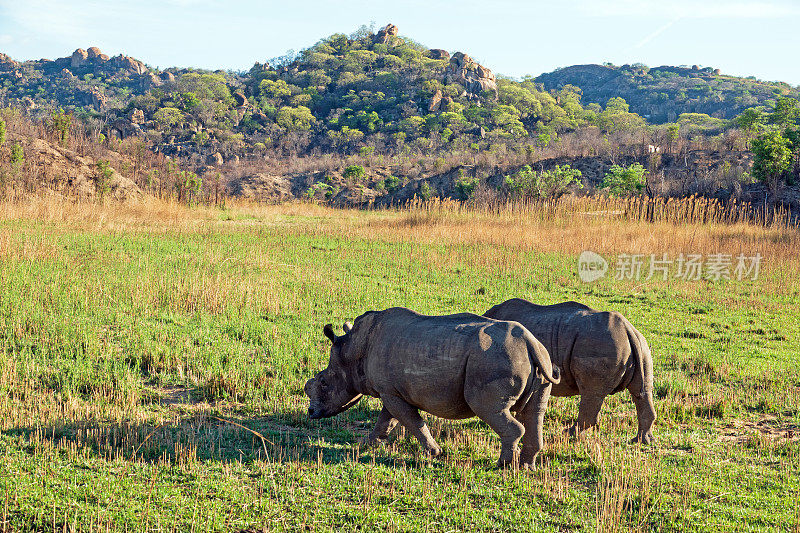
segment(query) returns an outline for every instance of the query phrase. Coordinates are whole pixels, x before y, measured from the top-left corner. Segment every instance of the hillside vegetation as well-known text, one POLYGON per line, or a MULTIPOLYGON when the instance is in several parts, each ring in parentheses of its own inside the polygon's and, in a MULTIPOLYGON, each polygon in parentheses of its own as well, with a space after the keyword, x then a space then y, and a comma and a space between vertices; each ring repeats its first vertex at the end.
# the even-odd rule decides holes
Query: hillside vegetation
POLYGON ((399 35, 399 29, 391 24, 376 32, 364 27, 349 35, 335 33, 306 49, 239 72, 171 68, 159 71, 123 54, 112 57, 93 47, 60 59, 19 62, 0 54, 0 101, 25 117, 61 145, 76 137, 81 139, 78 156, 100 149, 126 154, 154 169, 128 176, 143 190, 193 201, 231 195, 269 201, 302 197, 343 205, 396 204, 417 196, 493 201, 517 195, 554 198, 569 192, 590 193, 601 187, 614 166, 643 165, 642 187, 623 193, 675 196, 694 194, 797 207, 800 192, 790 188, 800 174, 800 137, 792 136, 799 119, 793 87, 725 76, 706 69, 591 66, 572 67, 537 78, 511 79, 499 77, 465 53, 429 48, 399 35), (780 129, 781 137, 762 142, 754 169, 750 141, 780 129), (556 188, 541 181, 567 182, 554 173, 558 167, 576 178, 556 188), (508 186, 521 175, 529 175, 530 191, 508 186), (565 167, 581 167, 579 176, 565 167))
POLYGON ((605 102, 614 97, 620 97, 626 100, 632 111, 655 123, 675 122, 683 113, 699 113, 722 119, 733 119, 748 108, 772 108, 780 97, 800 97, 800 90, 786 83, 761 81, 752 76, 745 78, 723 74, 720 70, 709 67, 701 68, 696 65, 691 67, 661 66, 651 68, 643 64, 615 66, 610 64, 598 65, 575 65, 540 75, 535 79, 551 92, 571 85, 581 89, 585 102, 605 102))

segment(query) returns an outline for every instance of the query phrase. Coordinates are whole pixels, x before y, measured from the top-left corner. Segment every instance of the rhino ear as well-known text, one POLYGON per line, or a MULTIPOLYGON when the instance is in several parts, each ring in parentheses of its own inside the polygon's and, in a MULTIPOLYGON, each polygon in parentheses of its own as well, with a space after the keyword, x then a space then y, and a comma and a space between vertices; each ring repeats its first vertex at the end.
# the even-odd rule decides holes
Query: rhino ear
POLYGON ((323 332, 325 336, 335 343, 337 338, 333 330, 332 324, 326 324, 323 329, 323 332))
POLYGON ((349 333, 352 329, 353 325, 349 322, 345 322, 343 325, 343 329, 345 333, 349 333))

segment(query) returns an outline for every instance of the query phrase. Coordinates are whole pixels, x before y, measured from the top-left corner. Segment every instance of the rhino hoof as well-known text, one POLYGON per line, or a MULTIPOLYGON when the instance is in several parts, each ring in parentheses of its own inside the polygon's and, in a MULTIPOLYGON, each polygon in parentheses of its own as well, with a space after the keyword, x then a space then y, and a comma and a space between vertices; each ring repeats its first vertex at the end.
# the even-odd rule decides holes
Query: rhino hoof
POLYGON ((427 449, 427 453, 430 458, 435 458, 441 456, 442 452, 441 448, 437 446, 438 447, 427 449))
POLYGON ((369 436, 367 437, 363 437, 358 440, 359 447, 366 448, 370 448, 379 446, 383 440, 369 436))
POLYGON ((630 442, 633 444, 637 444, 639 443, 644 444, 648 444, 648 445, 657 443, 652 434, 648 432, 644 434, 637 434, 630 442))

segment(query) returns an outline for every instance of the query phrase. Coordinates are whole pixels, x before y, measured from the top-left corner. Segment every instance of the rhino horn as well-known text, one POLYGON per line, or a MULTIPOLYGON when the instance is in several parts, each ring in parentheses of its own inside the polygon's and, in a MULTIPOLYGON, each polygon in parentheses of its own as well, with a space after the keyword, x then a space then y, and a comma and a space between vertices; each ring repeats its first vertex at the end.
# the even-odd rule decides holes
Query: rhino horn
POLYGON ((345 322, 343 325, 343 329, 345 333, 347 333, 352 329, 353 325, 349 322, 345 322))
POLYGON ((333 330, 332 324, 326 324, 323 329, 323 332, 325 336, 335 343, 337 338, 333 330))

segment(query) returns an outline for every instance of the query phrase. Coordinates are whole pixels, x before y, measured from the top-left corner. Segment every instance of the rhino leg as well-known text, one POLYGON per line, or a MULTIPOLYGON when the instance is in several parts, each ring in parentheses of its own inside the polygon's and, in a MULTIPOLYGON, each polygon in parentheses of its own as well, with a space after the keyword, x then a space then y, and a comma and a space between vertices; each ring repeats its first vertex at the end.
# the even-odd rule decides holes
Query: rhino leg
POLYGON ((474 391, 465 398, 475 415, 485 422, 499 435, 501 442, 501 453, 497 464, 499 468, 518 465, 518 455, 517 450, 518 444, 525 431, 524 426, 511 415, 510 409, 517 398, 513 397, 509 398, 508 391, 496 381, 478 390, 474 391))
POLYGON ((543 422, 551 391, 552 385, 543 386, 533 394, 523 409, 517 413, 516 418, 523 424, 524 428, 523 445, 519 460, 521 468, 530 469, 534 467, 535 458, 543 447, 543 422))
POLYGON ((362 445, 367 446, 375 446, 387 438, 396 425, 398 420, 392 416, 392 415, 384 405, 379 415, 375 426, 368 437, 361 442, 362 445))
POLYGON ((517 450, 518 444, 525 431, 524 426, 512 416, 507 406, 503 411, 496 411, 480 413, 475 413, 492 428, 499 436, 501 440, 501 451, 497 466, 500 468, 512 467, 518 465, 518 455, 517 450))
POLYGON ((404 400, 396 396, 386 396, 381 398, 388 416, 395 418, 404 426, 413 433, 431 457, 435 457, 441 454, 441 449, 433 438, 427 425, 417 409, 409 404, 404 400))
POLYGON ((574 438, 584 431, 597 425, 599 421, 599 413, 605 398, 606 394, 594 394, 582 391, 579 409, 578 419, 575 425, 568 429, 569 436, 574 438))
POLYGON ((641 394, 641 385, 634 386, 633 384, 628 388, 637 410, 638 426, 637 435, 630 441, 633 443, 642 443, 647 444, 656 443, 652 433, 652 428, 656 419, 656 414, 651 393, 641 394))

